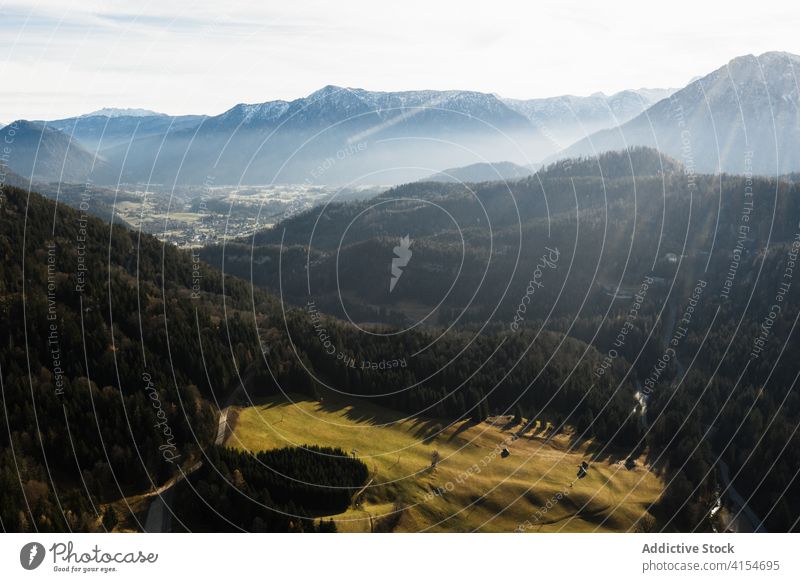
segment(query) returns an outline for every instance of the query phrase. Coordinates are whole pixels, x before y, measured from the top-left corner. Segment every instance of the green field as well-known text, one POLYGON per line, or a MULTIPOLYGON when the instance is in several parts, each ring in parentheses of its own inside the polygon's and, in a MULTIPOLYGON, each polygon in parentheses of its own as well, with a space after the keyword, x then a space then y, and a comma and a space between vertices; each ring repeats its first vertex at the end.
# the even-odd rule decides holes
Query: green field
POLYGON ((519 427, 505 430, 488 422, 475 425, 465 421, 443 430, 447 423, 429 419, 409 418, 362 400, 354 406, 300 399, 293 403, 279 398, 235 411, 234 429, 225 442, 227 446, 254 451, 305 444, 337 447, 352 451, 369 466, 371 482, 347 512, 334 516, 340 531, 368 532, 374 530, 411 531, 513 531, 528 520, 527 531, 626 531, 660 497, 664 483, 656 474, 640 464, 628 471, 617 457, 596 461, 590 451, 597 447, 590 441, 571 447, 568 434, 547 439, 547 429, 536 422, 533 429, 512 442, 512 435, 519 427), (582 480, 575 477, 582 460, 591 463, 587 474, 582 480), (435 469, 430 468, 433 452, 438 450, 440 461, 435 469), (499 453, 505 444, 511 454, 504 458, 499 453))

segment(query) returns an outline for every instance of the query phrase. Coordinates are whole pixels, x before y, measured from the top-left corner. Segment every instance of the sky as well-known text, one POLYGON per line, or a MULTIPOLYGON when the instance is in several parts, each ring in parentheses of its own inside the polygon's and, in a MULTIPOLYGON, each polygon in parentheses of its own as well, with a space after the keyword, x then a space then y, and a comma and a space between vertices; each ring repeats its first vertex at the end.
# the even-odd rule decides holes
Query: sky
POLYGON ((217 114, 241 102, 250 103, 302 97, 327 84, 376 90, 438 89, 471 89, 520 99, 566 94, 583 95, 644 87, 679 87, 741 55, 776 50, 800 53, 800 8, 793 2, 613 1, 481 1, 405 0, 401 2, 310 0, 279 1, 201 0, 186 1, 56 0, 0 2, 0 121, 19 119, 56 119, 109 107, 139 107, 172 114, 198 113, 217 114))

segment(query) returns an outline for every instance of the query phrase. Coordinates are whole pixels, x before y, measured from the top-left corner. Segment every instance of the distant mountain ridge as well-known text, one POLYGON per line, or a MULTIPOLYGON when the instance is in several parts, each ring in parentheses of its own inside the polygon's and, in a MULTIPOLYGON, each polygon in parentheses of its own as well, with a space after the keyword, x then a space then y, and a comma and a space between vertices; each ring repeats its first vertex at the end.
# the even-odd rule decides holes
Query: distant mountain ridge
POLYGON ((206 117, 201 115, 170 116, 159 113, 148 114, 147 110, 101 110, 95 113, 57 120, 37 122, 63 132, 72 138, 77 140, 90 151, 101 151, 117 145, 130 143, 132 140, 154 135, 163 135, 167 133, 196 126, 206 117))
POLYGON ((81 116, 82 117, 104 116, 107 117, 139 117, 162 116, 168 116, 165 114, 156 112, 151 110, 138 108, 116 108, 106 107, 81 116))
POLYGON ((309 130, 325 128, 332 124, 350 120, 356 125, 392 122, 405 127, 421 126, 425 122, 435 121, 436 117, 454 114, 463 117, 463 121, 478 119, 505 129, 530 126, 527 119, 493 95, 471 91, 422 91, 378 92, 355 88, 345 88, 329 85, 306 96, 289 102, 281 100, 252 104, 239 104, 217 116, 208 118, 201 129, 222 129, 238 123, 241 129, 276 127, 309 130))
POLYGON ((509 107, 494 95, 468 91, 426 91, 380 92, 327 86, 307 96, 290 102, 274 101, 258 104, 240 104, 219 115, 204 119, 199 124, 167 134, 158 134, 104 150, 106 156, 121 166, 126 180, 134 181, 151 171, 155 182, 203 183, 211 175, 217 183, 261 183, 280 182, 347 183, 353 181, 393 183, 418 179, 444 167, 465 165, 489 157, 525 162, 529 150, 539 151, 546 142, 526 117, 509 107))

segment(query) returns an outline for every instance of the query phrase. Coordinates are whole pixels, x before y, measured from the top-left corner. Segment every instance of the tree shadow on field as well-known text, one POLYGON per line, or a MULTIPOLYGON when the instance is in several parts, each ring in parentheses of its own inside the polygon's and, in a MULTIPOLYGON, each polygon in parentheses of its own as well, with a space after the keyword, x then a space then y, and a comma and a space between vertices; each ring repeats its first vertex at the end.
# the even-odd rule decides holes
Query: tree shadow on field
MULTIPOLYGON (((458 437, 464 432, 470 428, 479 424, 480 423, 472 418, 461 421, 457 428, 451 433, 446 442, 451 442, 458 437)), ((451 426, 455 426, 454 422, 451 426)))
POLYGON ((625 461, 630 456, 630 451, 616 447, 610 447, 605 443, 587 439, 586 453, 590 458, 593 463, 607 463, 612 464, 625 461))
POLYGON ((414 432, 414 437, 420 440, 425 444, 429 444, 435 441, 437 437, 441 434, 445 427, 439 420, 433 419, 415 419, 412 424, 412 428, 414 432))
MULTIPOLYGON (((632 470, 638 467, 643 468, 661 477, 665 472, 663 462, 659 462, 658 456, 643 443, 639 443, 637 447, 632 450, 623 446, 609 447, 604 443, 586 439, 587 445, 585 454, 590 457, 592 463, 622 464, 627 470, 632 470)), ((579 447, 580 443, 575 442, 575 448, 579 447)), ((572 442, 570 447, 572 450, 572 442)))
MULTIPOLYGON (((361 423, 374 425, 381 424, 389 424, 402 418, 398 415, 387 414, 379 416, 370 405, 355 398, 337 398, 326 395, 320 400, 304 395, 289 393, 288 397, 275 397, 267 399, 258 399, 253 403, 257 406, 269 411, 284 406, 288 411, 295 405, 311 405, 312 412, 327 413, 334 415, 338 414, 355 423, 361 423)), ((314 420, 309 418, 310 423, 314 420)))
POLYGON ((533 419, 516 432, 520 438, 526 438, 530 440, 540 439, 544 439, 555 436, 553 432, 554 427, 548 421, 538 421, 537 419, 533 419))
POLYGON ((326 397, 322 402, 311 400, 315 405, 316 410, 332 414, 340 414, 346 419, 356 423, 374 425, 390 423, 395 419, 389 418, 378 418, 374 411, 370 407, 355 399, 348 400, 326 397))

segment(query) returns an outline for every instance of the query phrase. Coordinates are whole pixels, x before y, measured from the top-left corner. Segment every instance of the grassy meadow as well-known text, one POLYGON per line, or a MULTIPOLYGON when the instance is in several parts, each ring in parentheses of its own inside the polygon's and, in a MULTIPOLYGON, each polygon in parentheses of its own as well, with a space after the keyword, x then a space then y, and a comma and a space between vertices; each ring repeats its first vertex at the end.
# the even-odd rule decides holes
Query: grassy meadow
POLYGON ((340 531, 391 531, 510 532, 519 529, 548 532, 627 531, 659 497, 664 486, 662 479, 640 462, 630 470, 624 467, 626 451, 604 451, 602 458, 596 454, 603 448, 590 441, 572 442, 568 433, 549 438, 548 426, 536 420, 519 439, 513 436, 524 425, 510 426, 510 416, 476 424, 465 421, 452 425, 433 419, 409 418, 363 400, 345 405, 327 401, 272 399, 233 412, 234 426, 226 441, 226 446, 244 450, 258 451, 287 446, 313 445, 339 447, 358 456, 370 468, 370 481, 345 513, 333 516, 340 531), (590 464, 585 478, 577 479, 578 468, 584 460, 590 464), (508 456, 501 455, 502 448, 508 448, 508 456), (437 455, 436 468, 430 468, 437 455))

